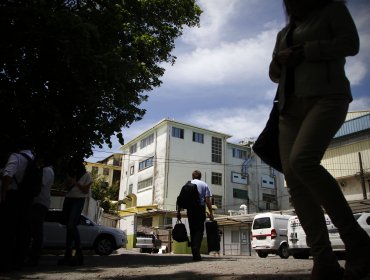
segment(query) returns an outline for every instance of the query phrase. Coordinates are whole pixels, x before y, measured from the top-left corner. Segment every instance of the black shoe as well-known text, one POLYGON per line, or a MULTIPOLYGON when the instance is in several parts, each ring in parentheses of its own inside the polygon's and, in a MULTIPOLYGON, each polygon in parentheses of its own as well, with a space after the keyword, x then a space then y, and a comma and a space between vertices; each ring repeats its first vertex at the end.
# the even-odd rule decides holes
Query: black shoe
POLYGON ((346 245, 346 262, 345 267, 344 280, 357 280, 361 279, 370 274, 370 238, 366 235, 361 245, 354 246, 352 245, 346 245))

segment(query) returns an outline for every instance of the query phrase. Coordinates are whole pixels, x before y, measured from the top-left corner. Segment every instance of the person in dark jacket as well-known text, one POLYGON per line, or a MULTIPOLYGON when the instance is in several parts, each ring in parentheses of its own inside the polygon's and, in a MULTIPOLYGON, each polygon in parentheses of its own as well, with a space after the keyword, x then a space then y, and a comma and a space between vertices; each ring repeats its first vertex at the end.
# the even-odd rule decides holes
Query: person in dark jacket
MULTIPOLYGON (((207 184, 203 181, 201 181, 201 171, 195 170, 192 174, 192 178, 191 183, 196 185, 199 193, 199 203, 200 207, 196 207, 191 209, 187 209, 187 214, 189 223, 192 253, 193 257, 193 261, 201 261, 201 257, 200 250, 204 232, 204 225, 206 217, 206 211, 205 207, 207 206, 209 213, 209 218, 213 221, 213 212, 211 198, 212 198, 212 194, 207 184)), ((181 220, 181 208, 178 208, 177 218, 181 220)))
POLYGON ((310 279, 359 279, 370 272, 370 238, 358 224, 337 182, 320 162, 330 142, 345 120, 349 104, 352 100, 350 85, 344 71, 345 57, 356 55, 359 50, 359 38, 355 24, 344 2, 327 0, 284 0, 289 23, 278 33, 269 72, 270 78, 279 84, 278 90, 279 114, 279 148, 283 170, 294 207, 307 237, 307 242, 311 249, 313 257, 313 267, 310 279), (340 266, 332 250, 324 217, 323 208, 338 229, 346 248, 347 258, 344 271, 340 266))

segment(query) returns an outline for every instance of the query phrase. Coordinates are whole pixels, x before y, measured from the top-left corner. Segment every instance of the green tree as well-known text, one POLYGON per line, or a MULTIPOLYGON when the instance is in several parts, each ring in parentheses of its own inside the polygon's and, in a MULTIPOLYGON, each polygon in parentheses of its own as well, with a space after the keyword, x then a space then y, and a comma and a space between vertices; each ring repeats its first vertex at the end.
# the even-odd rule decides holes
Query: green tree
POLYGON ((62 0, 7 0, 0 3, 0 96, 2 129, 0 161, 12 150, 14 141, 21 135, 28 134, 35 144, 36 152, 45 152, 53 154, 55 158, 64 161, 72 156, 86 157, 92 154, 92 147, 105 144, 112 145, 110 138, 114 134, 123 145, 122 127, 128 127, 135 121, 139 121, 146 112, 139 105, 148 98, 147 93, 161 84, 160 78, 165 73, 161 63, 174 63, 176 58, 170 53, 174 48, 174 40, 181 35, 185 26, 193 27, 198 25, 201 11, 195 0, 62 0))

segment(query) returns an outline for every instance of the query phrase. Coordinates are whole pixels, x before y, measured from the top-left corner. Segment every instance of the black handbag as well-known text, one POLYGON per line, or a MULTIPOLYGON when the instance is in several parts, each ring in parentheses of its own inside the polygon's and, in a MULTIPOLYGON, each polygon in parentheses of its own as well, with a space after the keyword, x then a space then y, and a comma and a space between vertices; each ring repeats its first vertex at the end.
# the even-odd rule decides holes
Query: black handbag
POLYGON ((252 147, 253 151, 267 164, 279 172, 283 172, 282 167, 280 156, 279 145, 279 114, 278 103, 275 96, 274 103, 267 122, 265 127, 255 142, 252 147))
POLYGON ((189 242, 189 241, 185 224, 182 223, 180 219, 178 219, 172 231, 172 237, 175 241, 180 242, 185 242, 185 241, 189 242))

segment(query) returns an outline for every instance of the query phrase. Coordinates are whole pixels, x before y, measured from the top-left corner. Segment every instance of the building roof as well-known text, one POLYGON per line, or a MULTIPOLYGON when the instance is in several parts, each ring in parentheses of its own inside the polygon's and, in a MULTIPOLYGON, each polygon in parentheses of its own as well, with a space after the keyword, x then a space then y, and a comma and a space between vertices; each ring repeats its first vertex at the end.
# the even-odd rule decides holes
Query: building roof
POLYGON ((368 114, 370 114, 370 108, 369 110, 365 110, 353 111, 348 112, 346 117, 346 121, 368 114))
POLYGON ((350 119, 344 122, 344 123, 338 131, 334 137, 334 139, 358 133, 363 132, 370 130, 370 111, 369 113, 362 115, 359 116, 355 118, 350 119))
POLYGON ((119 148, 122 150, 129 146, 133 143, 138 141, 138 140, 143 138, 150 134, 158 128, 162 126, 167 124, 171 124, 183 126, 194 129, 206 131, 213 134, 217 134, 221 136, 226 138, 230 138, 232 136, 221 132, 214 131, 207 129, 188 124, 171 119, 165 118, 160 121, 147 130, 137 136, 124 145, 119 148))
MULTIPOLYGON (((223 216, 215 217, 215 219, 220 226, 239 226, 243 224, 252 224, 253 220, 256 215, 261 213, 249 213, 251 214, 246 214, 230 216, 223 216)), ((352 201, 348 201, 348 203, 353 213, 370 212, 370 200, 356 200, 352 201)), ((295 215, 295 213, 294 209, 288 209, 290 210, 276 211, 272 211, 274 212, 284 214, 295 215)))

